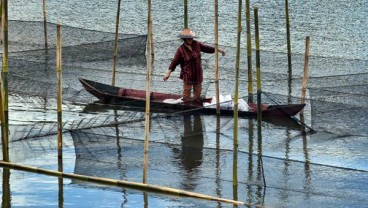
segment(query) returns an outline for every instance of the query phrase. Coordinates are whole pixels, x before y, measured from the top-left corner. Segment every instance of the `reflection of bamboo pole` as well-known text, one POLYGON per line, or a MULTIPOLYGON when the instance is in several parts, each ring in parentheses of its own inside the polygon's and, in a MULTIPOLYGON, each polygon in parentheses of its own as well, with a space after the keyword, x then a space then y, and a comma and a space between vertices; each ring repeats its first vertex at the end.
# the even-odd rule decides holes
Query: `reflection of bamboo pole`
POLYGON ((10 181, 10 170, 9 168, 5 168, 3 169, 2 180, 2 200, 1 207, 11 207, 11 198, 10 181))
POLYGON ((2 82, 3 80, 2 87, 3 91, 2 98, 2 103, 3 107, 2 118, 3 122, 2 123, 3 149, 4 161, 9 161, 8 145, 9 139, 9 133, 8 135, 9 129, 8 108, 8 1, 6 0, 2 0, 2 16, 1 21, 3 36, 3 51, 2 72, 2 82))
MULTIPOLYGON (((308 77, 308 72, 309 54, 309 47, 310 37, 308 36, 307 35, 306 40, 305 58, 304 69, 302 85, 302 91, 301 102, 302 104, 305 103, 306 89, 308 77)), ((304 108, 300 113, 300 114, 304 114, 304 108)))
POLYGON ((253 88, 252 61, 251 39, 250 18, 250 0, 246 0, 246 24, 247 42, 247 55, 248 73, 248 102, 253 103, 253 88))
POLYGON ((58 131, 58 157, 61 157, 62 153, 62 55, 61 36, 61 26, 58 22, 57 27, 57 48, 56 52, 57 52, 56 56, 57 60, 57 67, 56 65, 57 71, 57 111, 58 131))
POLYGON ((113 62, 112 79, 112 86, 116 85, 115 84, 115 76, 116 70, 117 54, 118 37, 119 26, 120 14, 120 10, 121 0, 118 0, 117 14, 116 19, 115 37, 114 52, 113 58, 113 62))
POLYGON ((43 9, 44 25, 44 30, 45 46, 45 51, 47 54, 48 50, 48 46, 47 33, 47 23, 46 8, 46 0, 43 0, 43 9))
POLYGON ((184 0, 184 28, 188 28, 188 0, 184 0))
POLYGON ((151 8, 152 10, 151 0, 148 0, 148 35, 147 56, 147 60, 146 87, 146 94, 145 123, 145 132, 144 153, 144 162, 143 179, 143 183, 147 183, 147 175, 149 160, 148 156, 149 144, 149 140, 150 118, 150 98, 151 74, 152 70, 151 53, 151 48, 153 39, 152 20, 152 15, 151 8))
POLYGON ((215 79, 216 97, 216 114, 220 115, 220 111, 219 88, 219 74, 218 59, 219 55, 218 57, 218 0, 215 0, 215 31, 214 29, 215 37, 215 75, 215 79))
POLYGON ((258 108, 257 114, 257 118, 258 120, 262 120, 261 98, 261 81, 260 62, 260 49, 259 36, 258 17, 258 9, 256 6, 254 9, 255 33, 256 51, 256 64, 257 82, 257 110, 258 108))
MULTIPOLYGON (((64 196, 63 181, 63 177, 60 177, 59 175, 58 180, 58 188, 59 186, 58 194, 58 198, 59 206, 57 207, 63 207, 64 203, 64 196)), ((58 160, 58 170, 59 172, 63 172, 63 164, 62 157, 59 157, 58 160)))
POLYGON ((50 170, 43 169, 35 167, 6 162, 0 160, 0 166, 18 170, 26 171, 31 172, 53 176, 61 177, 94 183, 104 184, 109 185, 120 186, 143 190, 160 192, 160 193, 176 195, 183 196, 199 198, 203 199, 216 201, 242 205, 246 204, 243 202, 215 197, 210 196, 203 194, 181 190, 172 188, 154 185, 146 184, 135 182, 131 182, 122 180, 118 180, 98 177, 81 175, 77 174, 67 173, 50 170))

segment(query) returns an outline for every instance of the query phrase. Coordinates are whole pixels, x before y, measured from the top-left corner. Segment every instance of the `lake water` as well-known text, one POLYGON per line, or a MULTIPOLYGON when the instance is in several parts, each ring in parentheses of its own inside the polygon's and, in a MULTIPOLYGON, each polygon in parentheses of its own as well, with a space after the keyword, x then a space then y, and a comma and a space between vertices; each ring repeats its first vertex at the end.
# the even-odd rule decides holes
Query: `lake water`
MULTIPOLYGON (((289 7, 290 13, 293 73, 290 81, 288 74, 284 1, 251 1, 253 23, 253 7, 259 7, 262 84, 262 101, 270 103, 300 102, 306 36, 310 37, 309 77, 304 122, 317 132, 313 134, 303 134, 301 130, 284 121, 263 121, 261 134, 256 120, 239 119, 239 145, 234 147, 233 138, 234 123, 232 117, 224 117, 218 122, 215 116, 171 116, 153 113, 151 117, 148 183, 190 191, 267 207, 363 207, 367 202, 368 157, 366 151, 368 133, 367 127, 368 63, 368 1, 323 1, 291 1, 289 7)), ((63 124, 63 172, 138 182, 142 182, 143 173, 144 114, 141 110, 93 104, 96 99, 84 91, 76 78, 81 77, 109 83, 111 79, 112 56, 107 58, 109 51, 101 50, 105 43, 111 44, 114 38, 117 1, 77 1, 64 0, 47 2, 48 22, 63 24, 63 85, 63 124)), ((53 50, 44 58, 45 51, 42 39, 42 2, 13 0, 9 4, 9 48, 10 52, 9 77, 10 161, 15 163, 53 170, 58 170, 56 134, 55 65, 53 50)), ((232 204, 137 190, 129 188, 88 183, 68 178, 61 180, 52 176, 2 168, 2 207, 233 207, 232 204)), ((162 78, 178 45, 177 34, 181 31, 183 23, 183 1, 153 1, 153 24, 155 44, 155 60, 151 90, 180 93, 181 83, 176 70, 167 83, 162 78)), ((227 53, 219 59, 221 95, 234 94, 238 1, 219 1, 219 44, 227 53)), ((189 1, 189 25, 202 41, 212 44, 214 33, 214 8, 212 0, 194 1, 189 1)), ((119 32, 134 37, 147 34, 147 1, 139 0, 122 1, 121 18, 119 32)), ((126 55, 120 60, 117 69, 117 85, 145 89, 145 60, 126 55)), ((240 93, 245 99, 247 94, 247 75, 245 21, 245 12, 243 7, 243 26, 240 67, 240 93)), ((214 96, 214 58, 212 54, 203 54, 205 95, 214 96)), ((130 38, 141 42, 127 46, 121 46, 123 52, 140 46, 144 40, 130 38)), ((55 32, 49 32, 50 48, 54 46, 55 32)), ((119 44, 128 41, 124 39, 119 44)))

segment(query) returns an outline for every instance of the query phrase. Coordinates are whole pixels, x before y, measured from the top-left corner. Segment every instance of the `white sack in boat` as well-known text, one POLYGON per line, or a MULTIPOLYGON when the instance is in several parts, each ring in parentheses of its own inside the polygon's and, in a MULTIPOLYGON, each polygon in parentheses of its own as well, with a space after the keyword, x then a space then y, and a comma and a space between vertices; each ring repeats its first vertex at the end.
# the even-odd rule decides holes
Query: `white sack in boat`
POLYGON ((170 99, 166 99, 162 101, 165 103, 174 104, 178 104, 183 102, 182 98, 177 99, 173 99, 171 97, 170 99))
MULTIPOLYGON (((231 95, 227 95, 223 96, 224 95, 219 95, 220 107, 220 109, 231 110, 235 109, 234 108, 234 103, 232 97, 231 99, 231 95)), ((238 111, 249 111, 249 107, 247 103, 242 99, 238 99, 238 111)), ((216 96, 212 97, 211 103, 203 103, 204 107, 209 108, 216 108, 216 96)))

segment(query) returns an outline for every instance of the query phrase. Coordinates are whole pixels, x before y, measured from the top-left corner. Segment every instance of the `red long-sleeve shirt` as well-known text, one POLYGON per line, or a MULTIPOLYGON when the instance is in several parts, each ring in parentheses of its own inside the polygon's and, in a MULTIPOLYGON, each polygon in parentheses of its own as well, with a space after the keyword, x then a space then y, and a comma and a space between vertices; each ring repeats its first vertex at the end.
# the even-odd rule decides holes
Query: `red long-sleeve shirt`
POLYGON ((197 41, 193 40, 192 46, 192 51, 184 43, 178 48, 174 57, 169 67, 173 71, 175 70, 176 66, 180 64, 181 70, 180 77, 185 83, 190 84, 197 84, 203 82, 203 74, 201 60, 201 52, 210 53, 215 53, 215 48, 197 41))

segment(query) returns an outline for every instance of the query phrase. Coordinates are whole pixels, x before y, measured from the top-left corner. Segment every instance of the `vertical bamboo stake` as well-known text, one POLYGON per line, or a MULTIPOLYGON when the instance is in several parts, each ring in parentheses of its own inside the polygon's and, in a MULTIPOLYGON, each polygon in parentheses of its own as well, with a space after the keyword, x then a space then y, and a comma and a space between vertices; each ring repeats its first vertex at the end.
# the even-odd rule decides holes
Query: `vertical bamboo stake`
POLYGON ((262 120, 262 111, 261 104, 262 106, 261 99, 261 81, 260 62, 260 50, 259 35, 258 16, 258 9, 256 6, 254 9, 255 33, 256 51, 256 65, 257 83, 257 120, 262 120))
POLYGON ((252 59, 251 40, 250 15, 250 0, 246 0, 246 24, 247 42, 247 54, 248 72, 248 101, 249 103, 253 103, 253 84, 252 65, 252 59))
POLYGON ((288 0, 285 0, 285 4, 286 20, 287 37, 287 43, 288 59, 288 72, 291 76, 292 73, 292 69, 291 56, 291 46, 290 33, 290 29, 289 12, 289 5, 288 0))
POLYGON ((116 69, 117 55, 118 37, 119 26, 120 14, 120 10, 121 0, 118 0, 117 14, 116 19, 115 37, 114 51, 113 58, 113 62, 112 79, 112 86, 116 85, 115 84, 115 77, 116 69))
POLYGON ((57 55, 56 53, 57 65, 56 67, 57 71, 57 111, 58 129, 58 158, 62 157, 62 49, 61 42, 62 44, 61 37, 61 26, 59 22, 57 25, 57 51, 56 49, 57 55))
POLYGON ((218 59, 219 55, 218 54, 218 0, 215 0, 215 31, 214 29, 215 37, 215 75, 215 79, 216 97, 216 114, 218 115, 220 114, 220 110, 219 89, 219 74, 218 59))
MULTIPOLYGON (((65 207, 63 206, 64 204, 64 196, 63 181, 63 177, 59 176, 58 179, 58 189, 59 187, 58 194, 58 200, 59 206, 57 207, 65 207)), ((59 172, 63 172, 63 164, 62 157, 59 157, 58 160, 58 170, 59 172)))
MULTIPOLYGON (((234 155, 237 150, 238 144, 238 98, 239 78, 240 58, 240 43, 242 27, 241 24, 242 2, 242 0, 239 0, 238 7, 238 15, 237 36, 237 41, 236 62, 236 72, 235 81, 234 110, 234 155)), ((237 171, 234 166, 233 177, 233 184, 234 188, 238 184, 237 177, 237 171)))
POLYGON ((292 83, 292 71, 291 48, 290 31, 289 13, 289 5, 288 0, 285 0, 285 6, 286 20, 287 38, 287 42, 288 60, 288 103, 291 103, 292 83))
MULTIPOLYGON (((305 103, 306 89, 308 77, 308 72, 309 54, 309 49, 310 37, 308 36, 307 35, 306 40, 305 58, 304 69, 302 85, 302 91, 301 102, 302 104, 305 103)), ((304 114, 304 109, 301 110, 300 114, 304 114)))
POLYGON ((46 8, 46 0, 43 0, 43 9, 44 25, 44 30, 45 46, 45 51, 47 54, 48 50, 48 46, 47 33, 47 23, 46 8))
POLYGON ((148 176, 147 172, 149 161, 148 153, 149 149, 149 140, 150 118, 150 96, 151 74, 152 68, 151 55, 150 57, 151 51, 151 43, 153 40, 153 36, 152 23, 151 0, 148 0, 148 34, 147 55, 147 64, 146 83, 147 81, 146 88, 146 96, 145 117, 145 132, 144 153, 144 162, 143 179, 143 183, 147 183, 147 176, 148 176))
POLYGON ((184 28, 188 28, 188 0, 184 0, 184 28))
POLYGON ((1 22, 3 34, 3 53, 2 74, 3 78, 2 76, 3 81, 2 85, 3 89, 2 99, 3 108, 2 119, 3 121, 2 126, 3 146, 4 156, 3 160, 5 161, 9 161, 8 147, 9 137, 9 133, 8 135, 9 130, 8 109, 8 1, 6 0, 2 0, 2 22, 1 22))

